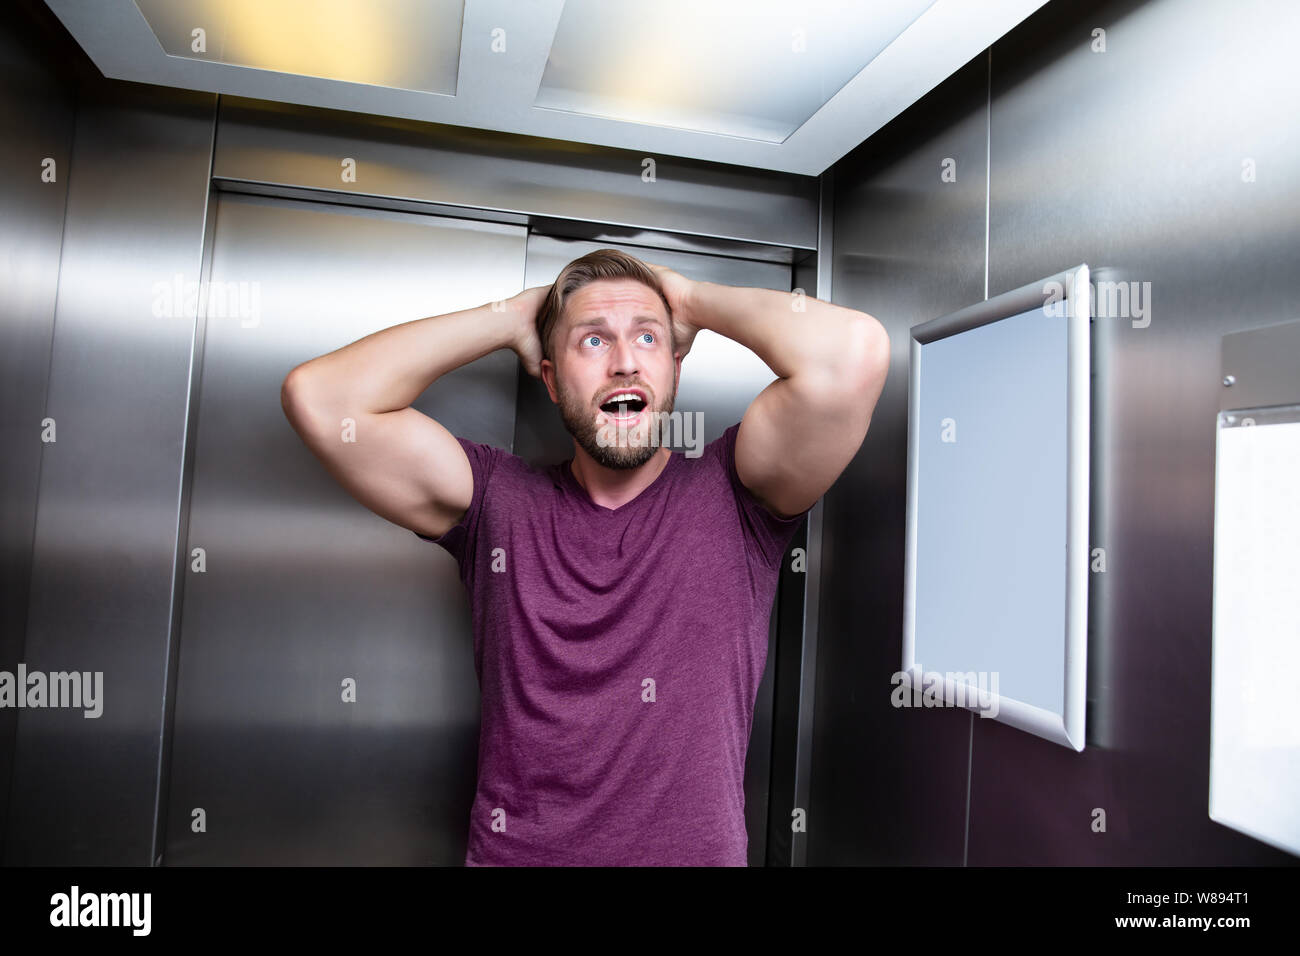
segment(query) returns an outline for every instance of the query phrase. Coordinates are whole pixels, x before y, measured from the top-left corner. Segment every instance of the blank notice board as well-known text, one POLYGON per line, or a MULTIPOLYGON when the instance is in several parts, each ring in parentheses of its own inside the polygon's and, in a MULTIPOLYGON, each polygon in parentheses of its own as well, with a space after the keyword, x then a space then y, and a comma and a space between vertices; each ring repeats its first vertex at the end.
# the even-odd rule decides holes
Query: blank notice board
POLYGON ((1086 265, 914 328, 910 376, 907 549, 903 672, 916 684, 941 689, 943 703, 964 707, 1077 750, 1083 749, 1086 663, 1090 390, 1089 363, 1091 303, 1086 265))

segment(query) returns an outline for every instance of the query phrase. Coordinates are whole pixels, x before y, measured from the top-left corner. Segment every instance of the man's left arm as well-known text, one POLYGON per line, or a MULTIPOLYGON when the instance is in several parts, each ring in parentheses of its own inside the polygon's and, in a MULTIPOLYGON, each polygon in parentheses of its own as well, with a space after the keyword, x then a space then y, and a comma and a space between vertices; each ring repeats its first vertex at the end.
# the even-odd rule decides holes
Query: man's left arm
POLYGON ((741 481, 768 510, 783 518, 799 514, 814 504, 836 480, 860 448, 887 376, 891 344, 882 323, 868 314, 815 299, 766 289, 734 287, 703 281, 683 283, 679 307, 683 320, 696 328, 707 328, 750 348, 779 376, 754 399, 744 414, 736 437, 735 468, 741 481))

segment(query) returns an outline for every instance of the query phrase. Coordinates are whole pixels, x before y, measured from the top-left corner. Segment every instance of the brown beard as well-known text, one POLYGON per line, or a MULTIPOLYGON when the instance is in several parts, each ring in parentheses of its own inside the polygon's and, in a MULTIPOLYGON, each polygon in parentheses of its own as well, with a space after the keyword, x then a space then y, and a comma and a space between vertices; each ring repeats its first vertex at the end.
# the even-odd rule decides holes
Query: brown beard
MULTIPOLYGON (((619 470, 629 470, 639 468, 653 458, 662 446, 655 444, 656 440, 662 440, 663 434, 656 435, 654 414, 648 419, 647 443, 639 446, 624 443, 618 436, 616 425, 608 425, 614 444, 601 445, 598 440, 599 429, 595 421, 600 409, 594 409, 585 401, 567 391, 558 375, 556 381, 561 416, 566 429, 594 461, 604 467, 619 470)), ((661 404, 653 408, 647 406, 643 413, 672 413, 677 382, 676 369, 674 368, 673 390, 661 404)), ((644 426, 637 425, 638 431, 644 426)))

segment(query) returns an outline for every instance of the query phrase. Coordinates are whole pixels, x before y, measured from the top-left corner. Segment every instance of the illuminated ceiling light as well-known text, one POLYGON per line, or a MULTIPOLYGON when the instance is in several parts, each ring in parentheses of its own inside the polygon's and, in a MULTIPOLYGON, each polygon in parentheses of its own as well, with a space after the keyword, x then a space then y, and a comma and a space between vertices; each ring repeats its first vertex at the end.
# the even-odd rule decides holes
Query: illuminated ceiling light
POLYGON ((464 0, 184 0, 135 0, 136 5, 167 55, 340 81, 452 95, 456 93, 464 0))
POLYGON ((887 3, 834 0, 656 0, 652 3, 566 0, 534 106, 645 125, 662 126, 778 143, 784 141, 932 5, 935 0, 895 0, 887 3))

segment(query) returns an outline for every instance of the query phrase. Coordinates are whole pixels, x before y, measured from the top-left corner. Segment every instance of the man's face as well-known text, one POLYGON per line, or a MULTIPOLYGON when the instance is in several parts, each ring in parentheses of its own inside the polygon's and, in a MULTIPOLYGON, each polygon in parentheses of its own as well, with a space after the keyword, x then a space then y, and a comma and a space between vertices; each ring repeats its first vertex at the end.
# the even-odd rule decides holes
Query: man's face
POLYGON ((659 449, 653 445, 655 414, 672 412, 681 363, 673 356, 668 315, 658 295, 646 285, 631 279, 608 279, 591 282, 569 297, 563 317, 554 332, 554 362, 542 360, 543 378, 553 401, 557 402, 566 428, 596 463, 611 469, 634 469, 648 462, 659 449), (628 401, 625 409, 600 406, 623 388, 641 392, 647 402, 639 411, 636 401, 628 401))

